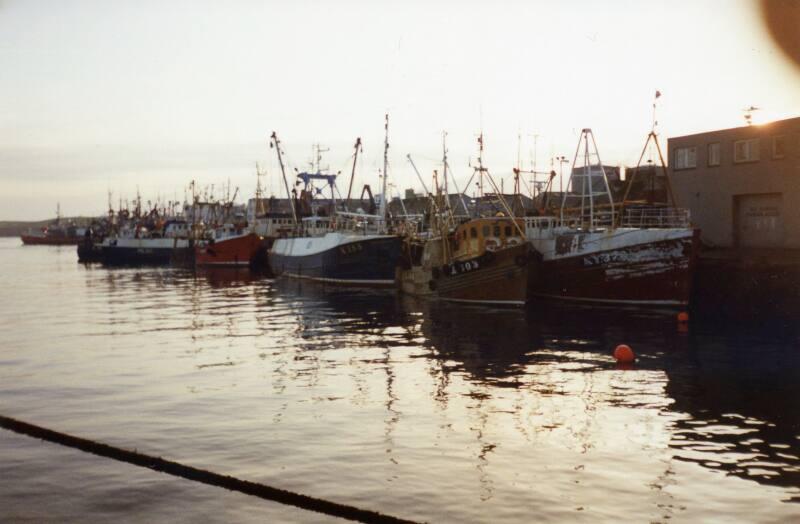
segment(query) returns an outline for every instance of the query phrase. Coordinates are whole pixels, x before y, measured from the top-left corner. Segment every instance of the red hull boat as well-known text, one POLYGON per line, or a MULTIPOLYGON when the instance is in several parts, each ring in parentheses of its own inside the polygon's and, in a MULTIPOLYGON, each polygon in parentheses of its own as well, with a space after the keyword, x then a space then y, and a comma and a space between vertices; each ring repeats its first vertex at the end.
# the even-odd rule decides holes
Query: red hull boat
POLYGON ((22 242, 26 245, 77 245, 81 239, 77 237, 60 237, 28 235, 20 235, 22 242))
POLYGON ((195 262, 197 266, 208 267, 214 266, 223 267, 245 267, 250 265, 256 256, 262 244, 262 238, 254 233, 247 233, 239 235, 211 240, 204 245, 196 247, 195 256, 195 262))

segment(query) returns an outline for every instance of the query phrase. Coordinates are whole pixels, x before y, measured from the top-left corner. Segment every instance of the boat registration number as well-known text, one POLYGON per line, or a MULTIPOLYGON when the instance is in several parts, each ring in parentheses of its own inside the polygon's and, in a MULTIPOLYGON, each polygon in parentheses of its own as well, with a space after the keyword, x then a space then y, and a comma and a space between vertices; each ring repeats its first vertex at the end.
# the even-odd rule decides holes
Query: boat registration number
POLYGON ((453 264, 450 265, 450 274, 453 275, 457 274, 464 273, 476 270, 480 268, 480 263, 476 260, 469 261, 453 264))

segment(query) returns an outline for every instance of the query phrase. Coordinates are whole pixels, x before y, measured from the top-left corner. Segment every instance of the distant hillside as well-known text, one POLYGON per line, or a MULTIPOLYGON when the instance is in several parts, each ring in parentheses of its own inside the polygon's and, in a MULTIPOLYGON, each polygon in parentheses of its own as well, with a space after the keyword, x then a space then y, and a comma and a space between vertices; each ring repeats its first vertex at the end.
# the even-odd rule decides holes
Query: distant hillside
MULTIPOLYGON (((27 232, 29 228, 35 230, 39 229, 55 222, 56 218, 38 221, 0 221, 0 237, 16 237, 23 233, 27 232)), ((87 225, 92 219, 88 217, 67 217, 61 219, 64 223, 73 222, 79 226, 87 225)))

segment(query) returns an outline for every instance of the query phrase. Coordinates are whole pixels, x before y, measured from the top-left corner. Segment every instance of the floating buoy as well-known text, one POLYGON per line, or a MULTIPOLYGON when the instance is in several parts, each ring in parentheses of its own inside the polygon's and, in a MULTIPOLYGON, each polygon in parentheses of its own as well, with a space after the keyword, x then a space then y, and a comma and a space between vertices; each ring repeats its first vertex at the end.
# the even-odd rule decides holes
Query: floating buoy
POLYGON ((678 313, 677 317, 677 321, 680 323, 688 323, 689 321, 689 314, 686 312, 684 312, 683 311, 678 313))
POLYGON ((620 344, 615 348, 613 356, 618 362, 623 363, 632 363, 635 359, 635 354, 629 346, 625 344, 620 344))

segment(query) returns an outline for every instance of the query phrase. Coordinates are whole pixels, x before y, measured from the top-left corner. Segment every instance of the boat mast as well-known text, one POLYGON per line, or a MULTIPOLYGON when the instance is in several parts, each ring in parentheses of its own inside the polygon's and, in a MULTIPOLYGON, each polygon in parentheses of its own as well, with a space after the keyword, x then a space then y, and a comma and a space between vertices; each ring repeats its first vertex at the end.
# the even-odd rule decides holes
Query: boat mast
POLYGON ((261 179, 262 173, 259 165, 256 161, 256 171, 257 181, 256 192, 255 196, 256 198, 254 214, 254 218, 258 218, 260 208, 262 207, 262 196, 261 179))
POLYGON ((407 154, 406 158, 407 158, 419 180, 427 196, 432 196, 433 194, 429 190, 424 180, 416 166, 410 154, 407 154))
MULTIPOLYGON (((610 211, 609 224, 613 228, 615 224, 615 214, 613 197, 591 128, 584 128, 581 132, 581 136, 579 140, 567 189, 572 185, 574 191, 573 177, 581 180, 580 227, 593 229, 606 219, 601 221, 595 217, 595 198, 604 195, 608 198, 608 205, 598 204, 598 207, 608 207, 610 211), (595 191, 594 178, 602 178, 604 191, 595 191), (583 148, 583 164, 578 173, 577 160, 583 148), (586 213, 586 202, 588 196, 588 223, 586 213), (597 166, 593 165, 592 158, 596 158, 597 166)), ((563 222, 567 196, 566 192, 562 197, 561 220, 563 222)))
POLYGON ((478 160, 479 178, 478 182, 479 184, 479 195, 481 198, 484 196, 483 185, 483 178, 484 168, 482 163, 483 143, 483 135, 482 130, 478 138, 479 150, 478 160))
POLYGON ((599 153, 593 133, 589 129, 589 135, 592 141, 592 145, 597 159, 601 174, 605 189, 605 192, 608 198, 608 203, 610 211, 610 220, 609 225, 614 228, 615 222, 615 211, 613 195, 611 191, 602 161, 600 157, 599 153))
POLYGON ((443 178, 445 198, 447 199, 447 207, 450 208, 449 201, 448 179, 447 172, 447 166, 448 168, 447 158, 446 137, 447 133, 443 130, 442 135, 443 161, 443 178))
POLYGON ((389 119, 388 112, 385 116, 385 132, 384 155, 383 170, 381 203, 380 210, 380 214, 385 223, 387 216, 387 196, 388 160, 388 152, 389 146, 388 137, 389 119))
MULTIPOLYGON (((465 213, 467 216, 469 213, 469 211, 464 200, 463 194, 460 189, 451 169, 450 172, 450 176, 452 179, 456 190, 465 213)), ((445 170, 445 181, 447 181, 447 171, 446 171, 449 166, 446 156, 446 147, 445 150, 445 156, 444 160, 445 170)), ((443 135, 446 136, 446 132, 443 132, 443 135)), ((449 195, 448 197, 448 206, 449 204, 449 195)), ((454 211, 452 215, 455 215, 454 211)))
POLYGON ((588 179, 589 209, 589 230, 593 229, 594 223, 594 197, 591 162, 589 150, 588 132, 585 131, 584 158, 584 163, 586 171, 584 174, 586 177, 582 186, 583 190, 587 190, 586 184, 588 179))
POLYGON ((291 194, 286 176, 280 148, 280 143, 276 134, 273 130, 271 137, 270 148, 274 147, 276 150, 279 163, 281 170, 288 200, 289 199, 292 211, 293 222, 297 225, 297 215, 294 201, 291 194))
MULTIPOLYGON (((674 207, 676 205, 670 182, 656 130, 658 123, 656 117, 657 102, 661 95, 661 92, 657 90, 652 105, 653 111, 651 131, 648 135, 636 166, 629 180, 626 173, 626 189, 621 203, 617 221, 621 221, 624 214, 625 206, 628 201, 628 197, 636 179, 645 154, 649 145, 652 140, 658 154, 662 175, 664 179, 667 192, 667 200, 666 205, 674 207)), ((655 177, 656 173, 654 168, 652 176, 655 177)), ((654 202, 649 203, 654 204, 654 202)))
POLYGON ((353 163, 348 191, 347 195, 347 199, 345 202, 345 208, 349 205, 353 184, 359 150, 363 151, 363 149, 360 137, 358 137, 356 142, 354 146, 355 152, 354 151, 353 163))

